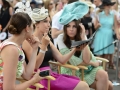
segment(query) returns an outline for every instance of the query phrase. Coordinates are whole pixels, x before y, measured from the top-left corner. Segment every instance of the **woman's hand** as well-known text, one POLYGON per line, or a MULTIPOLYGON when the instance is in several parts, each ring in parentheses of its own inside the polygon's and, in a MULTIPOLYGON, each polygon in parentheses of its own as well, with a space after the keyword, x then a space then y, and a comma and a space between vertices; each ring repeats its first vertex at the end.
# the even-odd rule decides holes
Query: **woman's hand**
POLYGON ((87 43, 81 45, 77 47, 76 46, 76 51, 82 51, 87 45, 87 43))
POLYGON ((50 39, 48 35, 47 34, 46 32, 42 38, 42 42, 41 40, 42 46, 48 46, 49 42, 50 44, 50 39))
POLYGON ((80 26, 82 30, 81 34, 85 34, 85 28, 83 24, 81 23, 78 25, 80 26))
POLYGON ((97 30, 100 26, 101 28, 101 24, 99 23, 96 24, 96 28, 97 30))
POLYGON ((30 36, 32 37, 26 39, 29 43, 33 49, 38 49, 38 44, 39 46, 40 42, 38 38, 34 36, 30 36))
POLYGON ((43 77, 42 77, 39 75, 40 71, 39 69, 37 72, 32 78, 35 84, 36 83, 40 81, 41 80, 45 78, 43 77))
POLYGON ((92 61, 88 64, 93 66, 96 67, 97 67, 101 65, 101 63, 99 61, 93 62, 92 61))
POLYGON ((80 26, 82 30, 81 35, 82 40, 86 40, 86 36, 85 29, 84 25, 81 23, 78 25, 80 26))

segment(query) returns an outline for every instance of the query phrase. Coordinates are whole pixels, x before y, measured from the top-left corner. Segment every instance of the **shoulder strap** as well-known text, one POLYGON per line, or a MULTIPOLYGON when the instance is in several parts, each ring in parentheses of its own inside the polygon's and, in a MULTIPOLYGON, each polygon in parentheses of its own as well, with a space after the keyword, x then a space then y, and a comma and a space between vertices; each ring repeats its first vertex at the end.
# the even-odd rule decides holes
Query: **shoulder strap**
POLYGON ((0 43, 0 53, 4 47, 8 45, 13 45, 17 46, 18 50, 19 49, 17 44, 13 43, 15 42, 3 41, 5 42, 0 43))

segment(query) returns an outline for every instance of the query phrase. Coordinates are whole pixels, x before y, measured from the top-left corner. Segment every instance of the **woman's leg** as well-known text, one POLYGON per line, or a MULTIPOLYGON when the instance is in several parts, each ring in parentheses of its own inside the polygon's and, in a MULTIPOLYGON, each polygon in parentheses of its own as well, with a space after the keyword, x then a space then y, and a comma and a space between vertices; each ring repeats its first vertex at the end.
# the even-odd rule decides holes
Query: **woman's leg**
POLYGON ((80 81, 74 89, 75 90, 90 90, 90 89, 87 83, 83 81, 80 81))
POLYGON ((92 88, 96 90, 96 79, 91 86, 90 84, 90 88, 92 88))
POLYGON ((108 90, 113 90, 113 86, 111 81, 108 82, 109 84, 108 90))
MULTIPOLYGON (((90 87, 95 89, 98 90, 108 90, 108 84, 109 86, 108 81, 108 76, 107 72, 106 72, 103 70, 98 70, 96 74, 96 80, 90 87)), ((110 88, 110 90, 111 90, 111 89, 110 88)))
POLYGON ((114 67, 113 58, 113 54, 109 54, 109 68, 112 69, 116 69, 115 65, 114 67))
MULTIPOLYGON (((109 85, 108 90, 113 90, 113 86, 111 81, 108 81, 109 85)), ((90 88, 94 88, 93 89, 97 90, 96 87, 96 80, 91 86, 90 84, 90 88)))

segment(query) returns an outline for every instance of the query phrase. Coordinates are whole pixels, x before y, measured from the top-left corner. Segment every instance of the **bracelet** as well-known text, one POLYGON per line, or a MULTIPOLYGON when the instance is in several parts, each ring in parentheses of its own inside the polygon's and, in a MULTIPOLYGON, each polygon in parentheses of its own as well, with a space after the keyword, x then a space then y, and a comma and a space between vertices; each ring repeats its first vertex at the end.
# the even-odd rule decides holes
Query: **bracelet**
POLYGON ((40 49, 39 53, 40 52, 43 53, 44 55, 46 51, 44 51, 40 49))

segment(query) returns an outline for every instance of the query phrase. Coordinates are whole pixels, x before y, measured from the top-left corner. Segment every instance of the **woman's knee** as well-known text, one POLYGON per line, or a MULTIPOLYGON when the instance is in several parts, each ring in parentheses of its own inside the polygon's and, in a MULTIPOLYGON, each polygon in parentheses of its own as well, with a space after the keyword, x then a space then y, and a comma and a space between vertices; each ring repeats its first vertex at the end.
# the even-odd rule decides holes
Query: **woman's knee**
POLYGON ((100 81, 107 82, 108 82, 108 75, 106 71, 102 70, 98 70, 97 74, 96 75, 96 79, 100 81))
POLYGON ((75 89, 73 90, 90 90, 90 89, 87 83, 83 81, 80 81, 77 85, 75 89))

